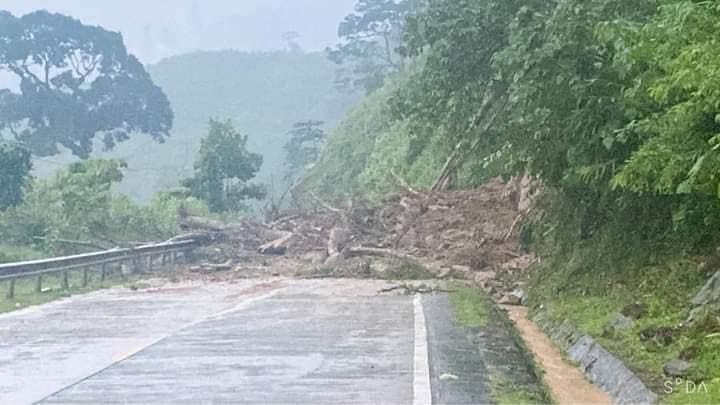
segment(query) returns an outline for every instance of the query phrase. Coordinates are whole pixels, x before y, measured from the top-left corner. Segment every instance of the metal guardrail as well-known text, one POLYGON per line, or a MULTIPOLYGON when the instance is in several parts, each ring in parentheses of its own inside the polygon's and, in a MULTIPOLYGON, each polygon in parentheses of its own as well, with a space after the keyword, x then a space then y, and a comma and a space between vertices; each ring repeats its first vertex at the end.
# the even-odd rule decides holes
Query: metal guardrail
POLYGON ((106 251, 48 259, 37 260, 4 264, 0 264, 0 281, 6 280, 10 281, 7 297, 11 299, 14 295, 14 285, 16 279, 38 276, 36 291, 42 291, 42 275, 62 272, 62 280, 63 288, 68 289, 68 281, 67 271, 79 269, 83 271, 83 287, 87 285, 89 271, 101 271, 101 279, 104 280, 108 264, 117 263, 121 264, 126 263, 132 264, 134 268, 138 268, 142 259, 148 260, 145 264, 148 269, 152 269, 155 258, 159 258, 164 266, 168 260, 174 264, 179 252, 184 255, 200 245, 194 239, 189 241, 169 242, 124 249, 115 249, 106 251))

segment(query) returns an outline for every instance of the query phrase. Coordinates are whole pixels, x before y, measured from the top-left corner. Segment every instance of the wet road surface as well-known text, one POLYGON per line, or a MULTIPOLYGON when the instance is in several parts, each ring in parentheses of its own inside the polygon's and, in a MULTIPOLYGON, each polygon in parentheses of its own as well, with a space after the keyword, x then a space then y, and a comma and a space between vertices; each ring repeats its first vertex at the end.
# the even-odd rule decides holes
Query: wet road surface
POLYGON ((449 304, 443 295, 422 298, 376 294, 389 283, 378 281, 325 280, 246 281, 234 284, 176 286, 145 291, 108 290, 0 316, 0 403, 298 403, 419 404, 430 403, 431 390, 435 403, 487 403, 481 365, 468 347, 457 348, 452 341, 462 338, 447 320, 449 304), (463 382, 449 386, 440 378, 442 372, 463 375, 463 382))

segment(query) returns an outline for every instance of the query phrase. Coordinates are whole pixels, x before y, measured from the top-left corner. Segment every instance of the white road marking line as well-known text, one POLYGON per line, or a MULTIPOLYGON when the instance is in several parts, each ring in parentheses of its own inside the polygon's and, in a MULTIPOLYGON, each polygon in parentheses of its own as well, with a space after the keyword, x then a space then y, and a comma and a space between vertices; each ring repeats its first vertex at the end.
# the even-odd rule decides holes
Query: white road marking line
POLYGON ((276 295, 281 292, 286 291, 289 287, 280 287, 272 290, 266 293, 250 297, 245 299, 235 306, 224 310, 209 316, 208 317, 197 322, 198 323, 207 320, 215 320, 221 318, 225 316, 245 309, 249 306, 255 303, 272 297, 276 295))
POLYGON ((416 294, 413 301, 414 309, 414 329, 415 333, 414 340, 414 365, 413 388, 413 405, 432 405, 428 351, 427 334, 425 317, 422 305, 421 294, 416 294))

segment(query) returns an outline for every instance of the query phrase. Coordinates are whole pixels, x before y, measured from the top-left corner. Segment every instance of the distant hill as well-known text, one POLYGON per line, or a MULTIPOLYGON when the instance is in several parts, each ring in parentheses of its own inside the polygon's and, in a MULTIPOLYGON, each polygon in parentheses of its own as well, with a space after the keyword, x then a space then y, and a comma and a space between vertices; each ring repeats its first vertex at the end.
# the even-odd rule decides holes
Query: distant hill
MULTIPOLYGON (((161 145, 142 135, 137 136, 108 153, 97 153, 96 156, 124 158, 129 164, 121 191, 138 200, 146 200, 155 192, 176 187, 179 180, 192 174, 193 165, 200 139, 206 132, 209 118, 232 119, 236 126, 250 137, 249 146, 251 150, 262 154, 265 159, 258 181, 279 184, 282 176, 284 157, 282 148, 287 138, 285 134, 295 122, 309 119, 326 121, 326 129, 333 128, 357 100, 358 96, 337 91, 333 83, 336 66, 329 62, 322 53, 283 52, 251 53, 236 51, 199 52, 168 58, 148 68, 154 80, 168 95, 175 114, 175 122, 171 137, 161 145)), ((58 156, 38 163, 40 174, 46 174, 68 158, 58 156)))

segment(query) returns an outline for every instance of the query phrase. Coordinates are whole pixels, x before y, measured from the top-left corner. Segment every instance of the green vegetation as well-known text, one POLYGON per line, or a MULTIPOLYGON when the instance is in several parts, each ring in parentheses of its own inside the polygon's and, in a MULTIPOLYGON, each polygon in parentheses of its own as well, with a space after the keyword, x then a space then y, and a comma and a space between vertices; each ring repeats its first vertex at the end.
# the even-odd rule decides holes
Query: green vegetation
POLYGON ((490 375, 490 387, 494 401, 499 405, 533 405, 551 403, 548 400, 546 395, 520 387, 514 384, 508 379, 493 375, 490 375))
POLYGON ((261 155, 247 151, 246 147, 248 139, 247 135, 242 135, 235 129, 230 121, 224 122, 210 120, 209 131, 206 137, 202 139, 199 156, 195 164, 195 176, 182 182, 193 196, 207 202, 211 212, 239 211, 245 209, 245 201, 249 199, 263 199, 267 193, 262 185, 247 183, 254 178, 261 166, 263 159, 261 155))
MULTIPOLYGON (((160 144, 135 137, 118 146, 111 152, 95 153, 95 157, 123 160, 127 162, 126 176, 116 189, 137 201, 148 202, 156 192, 172 190, 184 179, 193 176, 195 162, 209 119, 225 120, 229 118, 242 134, 248 136, 247 150, 263 155, 263 163, 255 181, 268 185, 271 196, 279 193, 286 188, 284 144, 289 140, 288 130, 297 122, 311 120, 323 121, 328 129, 334 127, 351 106, 356 103, 358 96, 352 93, 338 91, 333 84, 336 66, 321 53, 283 52, 245 52, 228 50, 200 52, 170 57, 148 67, 151 76, 167 95, 175 115, 173 128, 165 142, 160 144)), ((39 177, 56 172, 58 158, 36 162, 39 177)), ((68 162, 66 155, 60 162, 68 162)))
POLYGON ((133 133, 146 133, 159 142, 166 138, 172 125, 173 115, 168 99, 160 88, 155 85, 141 63, 127 52, 121 35, 96 26, 89 26, 67 16, 39 10, 17 18, 7 11, 0 11, 0 72, 12 74, 19 83, 19 93, 0 88, 0 130, 5 131, 36 156, 50 156, 60 153, 58 145, 83 158, 87 158, 93 149, 95 138, 100 136, 105 149, 111 149, 116 143, 128 140, 133 133))
POLYGON ((292 183, 303 176, 306 169, 310 167, 318 160, 321 149, 326 139, 326 134, 322 128, 324 122, 311 120, 299 122, 294 124, 292 129, 288 133, 290 138, 283 147, 286 153, 287 179, 292 179, 292 183))
POLYGON ((301 186, 331 200, 351 196, 376 198, 398 189, 390 176, 398 176, 417 189, 456 189, 476 186, 495 176, 534 176, 546 190, 534 215, 526 219, 522 231, 526 245, 543 258, 531 287, 535 305, 547 304, 557 316, 570 318, 629 362, 660 393, 664 361, 684 356, 696 366, 689 377, 695 382, 717 383, 720 371, 715 342, 720 324, 711 317, 693 326, 684 325, 691 299, 717 267, 699 273, 696 264, 720 243, 720 146, 719 59, 713 50, 720 27, 720 10, 714 2, 682 0, 552 0, 435 0, 409 16, 403 25, 403 40, 398 49, 408 62, 361 102, 331 134, 318 162, 307 174, 301 186), (607 336, 607 323, 617 312, 636 301, 648 306, 649 314, 619 336, 607 336), (647 334, 671 334, 667 344, 655 345, 647 334))
POLYGON ((479 290, 465 287, 451 293, 450 298, 453 305, 458 322, 464 326, 469 327, 482 327, 487 325, 490 308, 493 303, 486 294, 479 290))
POLYGON ((372 92, 382 86, 387 76, 400 70, 405 62, 405 57, 399 48, 402 41, 402 34, 406 19, 418 11, 425 2, 424 0, 359 0, 355 8, 355 12, 347 16, 339 25, 338 32, 342 42, 333 49, 327 49, 329 59, 343 67, 338 73, 337 83, 344 87, 362 87, 368 92, 372 92))
POLYGON ((157 194, 149 204, 141 206, 133 202, 127 197, 113 192, 112 187, 123 179, 124 162, 112 160, 90 160, 78 163, 74 163, 51 178, 33 181, 22 205, 0 212, 0 237, 7 246, 0 251, 0 257, 9 261, 38 257, 40 251, 46 256, 101 250, 131 243, 166 239, 180 233, 179 224, 180 209, 201 214, 208 212, 206 206, 196 199, 170 194, 157 194))
POLYGON ((673 359, 680 358, 691 359, 695 365, 688 377, 695 382, 705 381, 713 400, 709 402, 698 402, 697 393, 688 393, 679 389, 669 398, 669 402, 718 403, 720 387, 715 376, 720 368, 719 358, 720 340, 717 331, 720 324, 715 316, 710 316, 694 325, 686 325, 685 321, 688 316, 688 295, 698 291, 706 281, 706 275, 698 269, 697 262, 686 259, 668 260, 656 265, 640 267, 630 264, 610 270, 601 271, 597 269, 578 267, 586 265, 586 260, 581 259, 584 250, 578 250, 573 256, 564 258, 556 257, 540 271, 534 273, 532 305, 543 304, 552 316, 559 320, 568 318, 583 332, 596 337, 605 347, 625 360, 627 365, 641 376, 657 393, 664 393, 668 379, 661 376, 662 365, 673 359), (608 325, 616 315, 634 308, 642 308, 643 315, 627 330, 615 331, 608 325))
POLYGON ((62 285, 62 277, 60 273, 44 275, 42 279, 42 292, 36 292, 37 278, 26 278, 16 280, 14 297, 10 299, 6 298, 9 282, 0 282, 0 313, 8 312, 61 299, 102 289, 125 285, 132 289, 136 289, 143 285, 141 280, 147 277, 147 274, 137 273, 122 276, 116 272, 108 271, 104 280, 101 280, 99 272, 88 272, 87 285, 83 287, 83 272, 79 270, 68 271, 68 289, 64 289, 62 285))
MULTIPOLYGON (((545 386, 542 382, 541 373, 521 337, 517 335, 507 315, 498 308, 484 291, 461 285, 454 285, 454 291, 450 293, 450 300, 458 323, 466 328, 482 331, 487 340, 481 340, 480 346, 492 353, 484 355, 489 379, 488 383, 492 399, 497 403, 503 405, 528 404, 542 404, 551 402, 545 386), (525 373, 529 364, 532 368, 532 373, 538 378, 528 380, 528 374, 518 375, 514 372, 525 373), (511 339, 519 347, 519 351, 507 350, 507 339, 511 339), (513 369, 513 364, 517 364, 518 370, 513 369)), ((475 344, 479 344, 475 339, 470 339, 475 344)))
POLYGON ((0 190, 0 210, 19 205, 22 201, 23 195, 30 180, 30 174, 32 167, 30 152, 19 145, 7 142, 0 142, 0 184, 2 187, 0 190))

